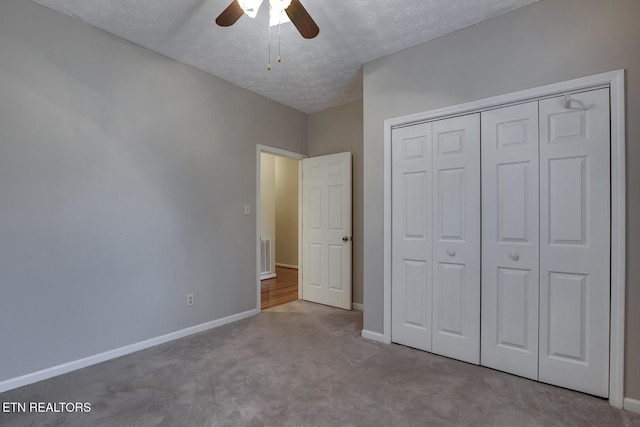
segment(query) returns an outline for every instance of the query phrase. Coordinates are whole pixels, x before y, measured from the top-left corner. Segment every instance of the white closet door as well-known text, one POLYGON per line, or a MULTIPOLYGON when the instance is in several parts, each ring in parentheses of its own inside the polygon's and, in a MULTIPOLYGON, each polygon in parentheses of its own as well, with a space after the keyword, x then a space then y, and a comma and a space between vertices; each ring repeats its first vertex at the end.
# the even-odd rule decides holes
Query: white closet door
POLYGON ((479 113, 433 122, 433 162, 434 168, 433 181, 433 216, 434 220, 433 247, 434 266, 433 275, 433 299, 432 352, 475 364, 479 364, 480 330, 480 146, 479 113))
POLYGON ((431 330, 432 230, 431 210, 432 186, 431 124, 420 124, 393 130, 392 141, 392 341, 431 352, 431 330))
POLYGON ((538 304, 539 282, 539 214, 538 163, 538 101, 482 112, 482 323, 481 364, 486 366, 533 379, 538 379, 538 304))
POLYGON ((610 170, 609 89, 601 89, 571 96, 571 102, 567 106, 564 96, 540 101, 540 184, 541 188, 540 317, 540 345, 539 380, 604 397, 608 396, 610 277, 610 170))

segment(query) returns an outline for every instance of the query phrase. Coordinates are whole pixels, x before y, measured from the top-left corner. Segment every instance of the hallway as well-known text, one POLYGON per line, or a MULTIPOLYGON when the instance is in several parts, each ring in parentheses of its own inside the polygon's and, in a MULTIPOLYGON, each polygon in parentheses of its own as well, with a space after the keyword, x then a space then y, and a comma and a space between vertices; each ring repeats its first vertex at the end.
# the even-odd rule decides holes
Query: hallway
POLYGON ((277 277, 261 281, 261 310, 263 310, 294 301, 298 299, 298 270, 281 267, 276 267, 276 273, 277 277))

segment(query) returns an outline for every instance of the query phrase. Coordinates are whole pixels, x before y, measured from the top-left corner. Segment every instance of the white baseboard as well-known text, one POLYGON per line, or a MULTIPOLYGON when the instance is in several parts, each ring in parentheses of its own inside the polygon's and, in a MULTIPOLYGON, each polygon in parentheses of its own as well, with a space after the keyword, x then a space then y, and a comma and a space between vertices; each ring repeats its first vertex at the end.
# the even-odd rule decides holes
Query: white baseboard
POLYGON ((221 326, 259 314, 260 310, 254 309, 226 317, 194 326, 136 343, 132 344, 77 360, 55 366, 25 375, 0 382, 0 393, 37 382, 119 357, 181 338, 221 326))
POLYGON ((265 280, 277 277, 278 276, 274 273, 268 273, 264 274, 261 274, 260 279, 261 280, 265 280))
POLYGON ((353 302, 352 305, 352 307, 354 310, 363 311, 363 304, 353 302))
POLYGON ((384 335, 380 333, 370 331, 363 329, 361 333, 361 334, 363 338, 383 343, 385 343, 384 339, 384 335))
POLYGON ((638 400, 630 398, 624 398, 623 408, 628 411, 640 414, 640 400, 638 400))
POLYGON ((298 270, 299 267, 295 265, 291 265, 282 263, 275 263, 276 267, 280 267, 285 268, 298 270))

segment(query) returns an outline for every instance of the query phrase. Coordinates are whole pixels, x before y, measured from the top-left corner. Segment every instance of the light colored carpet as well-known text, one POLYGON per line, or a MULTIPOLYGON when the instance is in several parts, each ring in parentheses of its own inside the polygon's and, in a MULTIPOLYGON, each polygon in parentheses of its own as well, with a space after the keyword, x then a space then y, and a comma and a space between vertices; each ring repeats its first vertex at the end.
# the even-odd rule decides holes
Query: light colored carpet
POLYGON ((0 413, 0 425, 8 426, 407 426, 640 426, 640 416, 613 408, 604 400, 400 346, 375 343, 361 338, 362 314, 298 301, 266 311, 254 317, 2 394, 0 402, 90 402, 92 410, 85 414, 0 413))

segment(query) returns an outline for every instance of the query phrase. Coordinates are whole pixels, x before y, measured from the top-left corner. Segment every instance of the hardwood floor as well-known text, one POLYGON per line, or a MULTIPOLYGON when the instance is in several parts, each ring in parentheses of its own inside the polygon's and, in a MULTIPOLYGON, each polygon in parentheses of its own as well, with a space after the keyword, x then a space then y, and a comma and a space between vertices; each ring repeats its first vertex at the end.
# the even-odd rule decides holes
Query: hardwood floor
POLYGON ((298 299, 298 270, 280 267, 276 267, 276 278, 261 280, 261 309, 263 310, 294 301, 298 299))

